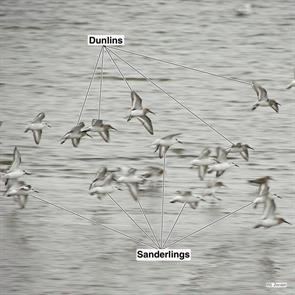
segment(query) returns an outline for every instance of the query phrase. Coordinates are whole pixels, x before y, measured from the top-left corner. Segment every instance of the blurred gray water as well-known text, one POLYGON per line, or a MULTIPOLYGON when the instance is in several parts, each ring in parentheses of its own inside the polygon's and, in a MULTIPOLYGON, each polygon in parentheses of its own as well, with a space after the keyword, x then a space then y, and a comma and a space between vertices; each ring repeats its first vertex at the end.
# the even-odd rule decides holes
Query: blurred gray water
MULTIPOLYGON (((157 113, 153 117, 155 136, 150 136, 137 121, 126 123, 131 94, 111 62, 106 56, 102 106, 102 117, 119 130, 111 134, 111 142, 107 144, 97 137, 84 139, 77 150, 68 143, 59 145, 60 137, 76 123, 99 48, 87 46, 86 34, 126 34, 126 49, 246 80, 258 80, 267 88, 270 96, 282 104, 279 115, 267 107, 250 112, 255 99, 255 92, 248 86, 148 60, 125 53, 119 54, 139 68, 234 142, 246 142, 255 148, 248 163, 239 158, 235 161, 241 166, 228 171, 221 179, 229 186, 221 192, 222 201, 213 205, 204 203, 197 209, 186 208, 169 241, 173 241, 254 199, 255 188, 247 184, 247 179, 267 175, 273 176, 272 191, 284 197, 277 202, 279 212, 294 225, 294 90, 284 90, 293 77, 294 57, 294 1, 256 1, 253 14, 243 18, 235 16, 234 9, 241 5, 243 1, 89 1, 8 1, 2 0, 0 16, 1 60, 1 107, 0 118, 4 123, 0 130, 0 147, 1 161, 10 159, 14 145, 18 146, 22 154, 22 167, 34 173, 24 179, 41 192, 40 197, 64 206, 98 222, 109 225, 143 241, 149 241, 109 199, 99 200, 88 194, 88 186, 98 168, 104 165, 113 167, 127 165, 143 170, 148 165, 163 165, 149 145, 155 138, 181 131, 183 144, 178 152, 169 151, 167 158, 166 193, 170 197, 176 190, 194 188, 197 193, 205 185, 189 167, 189 163, 204 147, 229 146, 226 141, 214 133, 162 93, 140 78, 138 74, 119 62, 132 87, 140 93, 146 105, 157 113), (45 130, 40 146, 35 146, 31 134, 24 134, 25 125, 40 111, 44 111, 53 127, 45 130)), ((191 248, 193 260, 185 263, 140 263, 135 261, 136 244, 124 237, 31 198, 25 210, 19 210, 10 198, 0 198, 1 247, 0 294, 245 294, 294 294, 294 227, 285 224, 268 230, 252 229, 262 212, 248 207, 233 216, 178 244, 177 248, 191 248), (269 289, 265 287, 266 282, 288 282, 287 289, 269 289)), ((161 182, 145 189, 140 197, 158 237, 161 223, 161 182)), ((113 193, 114 198, 145 228, 145 221, 136 204, 126 191, 113 193)), ((82 119, 88 123, 96 116, 99 82, 96 77, 82 119)), ((181 207, 179 204, 170 204, 168 196, 165 203, 165 223, 164 232, 166 236, 181 207)))

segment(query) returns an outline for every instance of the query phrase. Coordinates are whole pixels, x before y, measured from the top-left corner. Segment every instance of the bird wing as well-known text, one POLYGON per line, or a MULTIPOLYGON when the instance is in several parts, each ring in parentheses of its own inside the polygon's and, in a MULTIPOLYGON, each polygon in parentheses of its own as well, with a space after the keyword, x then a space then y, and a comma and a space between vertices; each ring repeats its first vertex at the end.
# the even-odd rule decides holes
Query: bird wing
POLYGON ((33 134, 34 140, 36 144, 39 144, 41 139, 42 134, 42 130, 40 129, 38 130, 33 130, 33 134))
POLYGON ((102 127, 103 125, 103 120, 97 119, 92 119, 92 121, 91 125, 93 126, 102 127))
POLYGON ((242 152, 241 150, 240 154, 244 160, 248 161, 249 159, 249 155, 248 148, 244 146, 242 148, 242 152))
POLYGON ((136 202, 138 199, 139 185, 136 183, 126 183, 126 184, 131 195, 136 202))
POLYGON ((149 117, 146 116, 146 115, 142 115, 144 116, 138 117, 137 118, 142 124, 149 133, 153 135, 153 129, 152 122, 149 117))
POLYGON ((200 154, 198 158, 201 159, 206 158, 210 155, 211 151, 208 147, 207 147, 203 149, 200 154))
POLYGON ((268 197, 265 199, 264 208, 263 214, 261 218, 262 219, 266 219, 273 218, 275 216, 276 208, 275 200, 268 197))
POLYGON ((17 169, 21 163, 21 155, 18 149, 17 148, 17 147, 14 148, 13 161, 8 171, 9 172, 10 172, 17 169))
POLYGON ((45 117, 45 113, 44 112, 40 112, 33 120, 32 123, 40 123, 45 117))
POLYGON ((131 110, 138 109, 142 109, 142 100, 138 94, 134 91, 132 91, 131 94, 131 101, 132 105, 131 106, 131 110))
POLYGON ((105 142, 109 142, 109 132, 110 131, 106 130, 103 132, 99 132, 99 134, 105 142))
POLYGON ((198 171, 199 177, 202 181, 203 180, 206 174, 208 169, 208 165, 201 165, 198 167, 198 171))
POLYGON ((216 153, 217 159, 219 162, 223 162, 227 161, 227 151, 224 149, 220 147, 217 147, 216 149, 216 153))
POLYGON ((75 147, 79 147, 78 146, 80 142, 80 138, 72 138, 71 141, 72 141, 72 145, 75 147))
POLYGON ((258 101, 264 100, 269 98, 268 97, 266 89, 264 88, 259 84, 255 82, 252 82, 252 86, 256 93, 258 98, 258 101))
POLYGON ((80 122, 80 123, 72 128, 69 132, 70 133, 78 133, 82 130, 83 126, 84 128, 85 126, 84 122, 80 122))
POLYGON ((166 136, 162 138, 164 140, 171 139, 176 136, 181 135, 181 133, 174 133, 176 134, 171 134, 166 136))

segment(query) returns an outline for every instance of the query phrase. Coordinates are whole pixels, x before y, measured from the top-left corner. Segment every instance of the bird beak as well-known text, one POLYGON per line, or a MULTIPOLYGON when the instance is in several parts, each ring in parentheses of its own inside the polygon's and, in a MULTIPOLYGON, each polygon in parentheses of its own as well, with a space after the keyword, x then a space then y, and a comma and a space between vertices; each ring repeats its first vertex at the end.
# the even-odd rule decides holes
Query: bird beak
POLYGON ((255 149, 250 146, 248 146, 249 149, 253 150, 255 149))
POLYGON ((282 199, 282 197, 277 195, 278 194, 274 194, 276 197, 282 199))
POLYGON ((32 188, 33 192, 39 193, 39 191, 34 189, 33 190, 32 188))
POLYGON ((28 171, 24 171, 26 175, 31 175, 32 173, 28 171))
POLYGON ((283 222, 288 224, 291 225, 291 223, 290 223, 284 219, 282 219, 283 222))
POLYGON ((93 137, 86 132, 86 135, 91 138, 93 138, 93 137))
POLYGON ((176 138, 176 141, 181 144, 182 144, 184 143, 176 138))
POLYGON ((239 165, 235 163, 232 163, 237 167, 239 167, 239 165))
POLYGON ((148 108, 148 112, 154 114, 155 116, 155 112, 154 112, 149 109, 148 108))
POLYGON ((117 131, 119 131, 117 129, 111 126, 110 125, 110 129, 117 131))

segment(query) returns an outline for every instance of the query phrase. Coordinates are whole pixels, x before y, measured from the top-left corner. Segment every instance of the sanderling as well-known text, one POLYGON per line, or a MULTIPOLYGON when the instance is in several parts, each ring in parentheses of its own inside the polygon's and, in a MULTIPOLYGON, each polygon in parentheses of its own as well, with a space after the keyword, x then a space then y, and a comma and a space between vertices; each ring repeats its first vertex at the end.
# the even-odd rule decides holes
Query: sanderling
POLYGON ((274 198, 267 197, 265 200, 264 212, 263 213, 262 220, 255 225, 254 228, 264 227, 265 228, 270 228, 270 227, 278 225, 282 223, 286 223, 291 224, 283 218, 277 214, 276 209, 276 205, 274 199, 274 198))
POLYGON ((208 168, 208 166, 216 163, 216 159, 211 157, 209 157, 211 153, 211 150, 208 148, 204 148, 198 158, 195 159, 190 162, 191 166, 191 168, 197 167, 200 179, 203 180, 207 172, 208 168))
POLYGON ((243 144, 239 142, 240 143, 232 144, 232 145, 229 150, 228 153, 240 153, 240 154, 244 160, 248 161, 249 159, 249 153, 248 149, 255 150, 252 147, 247 144, 243 144))
POLYGON ((286 88, 287 89, 292 89, 290 88, 295 87, 295 67, 294 69, 294 78, 286 88))
POLYGON ((108 194, 112 193, 115 189, 112 185, 112 183, 114 179, 114 177, 112 173, 111 173, 107 175, 102 179, 101 178, 99 183, 98 180, 98 179, 90 186, 89 191, 90 195, 96 195, 98 199, 100 199, 107 194, 108 194))
POLYGON ((147 117, 147 113, 149 113, 156 114, 153 112, 148 108, 143 108, 142 104, 142 100, 138 94, 134 91, 131 92, 131 97, 132 103, 129 117, 128 117, 127 121, 129 121, 133 118, 137 118, 143 125, 147 131, 151 134, 153 134, 153 129, 152 122, 148 116, 147 117))
POLYGON ((198 196, 192 195, 194 194, 190 191, 176 191, 177 195, 172 198, 170 202, 171 203, 177 203, 175 202, 183 203, 187 203, 192 209, 196 209, 198 205, 200 200, 205 201, 205 200, 198 196))
POLYGON ((177 134, 172 134, 155 140, 155 141, 151 144, 156 146, 155 152, 157 152, 159 149, 159 158, 163 158, 163 157, 171 146, 177 142, 179 143, 183 143, 182 142, 176 138, 176 137, 182 133, 175 133, 177 134))
POLYGON ((208 182, 206 188, 201 194, 202 197, 205 197, 210 196, 218 200, 221 200, 221 198, 217 197, 216 194, 222 187, 227 187, 222 181, 218 181, 214 179, 209 181, 208 182))
POLYGON ((110 138, 110 130, 118 130, 109 124, 105 124, 104 125, 103 120, 97 119, 93 119, 90 127, 87 128, 82 130, 83 131, 90 131, 99 133, 99 134, 105 142, 109 142, 110 138))
POLYGON ((208 171, 209 172, 207 173, 216 172, 216 177, 220 177, 226 170, 234 166, 239 167, 236 163, 227 161, 227 153, 223 148, 219 147, 216 149, 217 159, 217 164, 215 164, 209 167, 208 171))
POLYGON ((154 166, 148 166, 145 170, 141 175, 143 178, 147 179, 151 179, 160 177, 164 173, 164 169, 160 167, 154 166))
POLYGON ((259 106, 268 106, 278 113, 279 111, 279 106, 280 104, 276 101, 272 99, 269 99, 267 93, 266 89, 254 81, 252 81, 252 86, 257 95, 258 101, 254 106, 253 104, 252 110, 254 110, 259 106))
POLYGON ((47 122, 43 121, 44 117, 45 119, 45 114, 46 113, 42 112, 38 114, 28 126, 25 130, 24 132, 32 131, 34 140, 36 144, 39 144, 41 139, 42 133, 42 129, 43 131, 44 127, 51 127, 51 125, 47 122))
POLYGON ((27 202, 28 196, 29 196, 31 192, 38 192, 37 190, 33 189, 31 185, 28 185, 23 181, 14 180, 12 183, 7 186, 7 190, 5 191, 4 196, 8 197, 12 197, 18 202, 21 209, 23 209, 25 206, 27 202))
POLYGON ((79 144, 82 137, 86 136, 91 137, 87 132, 89 131, 85 130, 82 130, 85 126, 84 122, 80 122, 79 124, 74 127, 62 137, 61 142, 62 145, 66 140, 71 139, 72 143, 72 144, 74 147, 78 147, 79 144))
POLYGON ((119 183, 125 183, 131 195, 136 202, 138 200, 139 188, 139 184, 143 184, 145 181, 145 180, 142 176, 136 175, 136 172, 137 170, 133 168, 130 168, 129 170, 124 173, 125 174, 120 176, 115 180, 119 183))
POLYGON ((14 148, 13 161, 10 167, 7 171, 7 172, 2 175, 1 178, 5 179, 5 185, 7 185, 8 180, 11 179, 16 179, 26 174, 26 175, 30 175, 31 173, 27 171, 22 169, 19 167, 21 163, 21 155, 17 147, 14 148))

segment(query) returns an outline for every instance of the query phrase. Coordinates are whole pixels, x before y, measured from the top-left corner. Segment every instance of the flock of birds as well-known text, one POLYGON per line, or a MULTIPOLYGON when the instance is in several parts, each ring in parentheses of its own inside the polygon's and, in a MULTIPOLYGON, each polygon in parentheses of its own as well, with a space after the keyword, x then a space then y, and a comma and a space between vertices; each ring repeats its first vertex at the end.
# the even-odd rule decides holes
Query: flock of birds
MULTIPOLYGON (((238 153, 244 160, 249 161, 249 151, 254 149, 247 144, 237 143, 226 149, 219 147, 216 148, 216 155, 212 156, 212 152, 210 148, 205 148, 196 159, 192 160, 190 164, 190 168, 197 169, 199 178, 203 181, 207 174, 215 173, 215 178, 208 181, 202 193, 196 194, 190 190, 184 191, 177 191, 175 195, 171 197, 170 203, 179 203, 188 204, 192 209, 196 209, 200 201, 207 202, 209 197, 213 201, 222 199, 216 195, 220 189, 227 186, 220 180, 220 176, 224 174, 227 170, 238 165, 229 160, 229 155, 233 153, 238 153)), ((151 166, 141 173, 134 168, 126 167, 121 167, 113 169, 103 167, 97 172, 95 177, 89 187, 89 195, 96 195, 99 200, 117 190, 122 190, 125 186, 134 200, 138 201, 140 186, 148 181, 161 180, 165 171, 162 167, 151 166)), ((24 208, 27 202, 28 196, 32 193, 37 191, 20 179, 23 175, 30 175, 31 173, 20 168, 21 162, 21 154, 16 146, 13 155, 13 160, 8 170, 2 173, 1 177, 5 184, 5 190, 4 195, 7 197, 13 197, 19 204, 20 208, 24 208)), ((272 178, 268 176, 248 181, 250 183, 259 186, 257 194, 253 204, 255 209, 262 203, 264 208, 261 220, 254 228, 263 227, 267 228, 284 223, 289 223, 277 213, 275 200, 280 197, 270 192, 269 182, 272 178)), ((110 130, 118 130, 109 124, 104 124, 103 120, 97 119, 93 119, 90 127, 85 127, 84 122, 80 122, 64 135, 61 140, 61 144, 65 143, 67 140, 71 140, 73 146, 78 147, 81 140, 84 136, 92 137, 89 133, 98 133, 105 142, 110 142, 110 130)), ((152 121, 148 116, 149 113, 156 114, 148 108, 143 107, 142 99, 135 91, 131 91, 131 106, 129 115, 127 121, 137 119, 149 133, 153 135, 153 126, 152 121)), ((279 112, 279 103, 274 100, 269 98, 266 90, 256 82, 251 82, 252 86, 257 96, 257 103, 253 105, 252 110, 265 106, 271 107, 274 111, 279 112)), ((152 144, 155 148, 155 152, 158 152, 159 158, 163 158, 166 154, 171 146, 178 143, 184 143, 178 139, 181 133, 174 133, 161 138, 156 139, 152 144)), ((30 123, 25 130, 25 132, 31 131, 36 145, 40 144, 42 134, 44 127, 52 127, 49 123, 44 121, 45 115, 42 111, 30 123)), ((288 89, 295 87, 295 78, 287 88, 288 89)))

